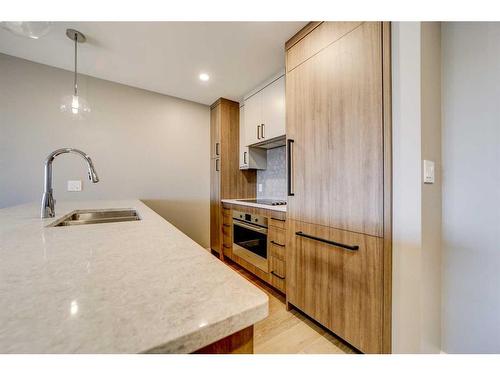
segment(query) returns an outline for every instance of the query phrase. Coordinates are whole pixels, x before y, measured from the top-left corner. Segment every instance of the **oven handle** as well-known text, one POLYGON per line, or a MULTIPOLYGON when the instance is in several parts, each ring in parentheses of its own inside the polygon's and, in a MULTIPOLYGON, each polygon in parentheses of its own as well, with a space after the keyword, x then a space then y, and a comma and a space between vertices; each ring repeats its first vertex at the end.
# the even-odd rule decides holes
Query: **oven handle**
POLYGON ((264 234, 267 234, 268 231, 267 228, 265 228, 251 224, 245 223, 240 221, 236 219, 233 220, 233 225, 236 225, 253 231, 264 234))

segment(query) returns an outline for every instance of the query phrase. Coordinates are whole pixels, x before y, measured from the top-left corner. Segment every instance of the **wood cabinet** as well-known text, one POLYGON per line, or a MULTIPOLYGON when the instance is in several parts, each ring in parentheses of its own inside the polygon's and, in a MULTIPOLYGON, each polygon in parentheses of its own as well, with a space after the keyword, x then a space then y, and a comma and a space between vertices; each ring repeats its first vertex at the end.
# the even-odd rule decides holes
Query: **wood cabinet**
POLYGON ((281 76, 259 91, 255 93, 246 99, 244 104, 245 108, 245 146, 266 141, 279 136, 284 136, 286 131, 285 120, 285 76, 281 76))
POLYGON ((382 273, 383 267, 383 239, 376 237, 340 230, 328 227, 288 220, 288 229, 289 233, 287 247, 291 251, 287 251, 287 298, 297 307, 362 351, 369 353, 378 353, 382 351, 382 323, 383 285, 382 273), (358 250, 351 250, 334 245, 333 242, 350 246, 358 246, 358 250), (301 237, 297 232, 305 234, 312 237, 301 237))
POLYGON ((391 210, 390 193, 391 158, 390 125, 390 39, 389 24, 380 22, 325 22, 309 24, 286 44, 286 91, 289 192, 287 212, 286 269, 286 285, 287 301, 305 312, 362 351, 369 353, 390 352, 390 287, 391 271, 390 214, 391 210), (357 251, 340 246, 335 243, 360 246, 357 251))
MULTIPOLYGON (((289 197, 287 211, 289 218, 378 236, 383 235, 383 164, 382 91, 381 23, 364 23, 287 73, 287 137, 293 140, 293 196, 289 197)), ((300 43, 292 48, 301 48, 300 43)))
POLYGON ((211 105, 210 135, 211 153, 210 173, 211 179, 210 204, 210 241, 211 249, 217 252, 223 257, 222 246, 223 242, 221 200, 225 198, 254 198, 256 194, 256 172, 252 170, 239 170, 239 103, 221 98, 211 105))
POLYGON ((286 231, 286 213, 241 205, 222 203, 223 222, 230 224, 227 228, 223 228, 223 232, 228 229, 228 233, 223 235, 223 247, 224 255, 283 293, 286 291, 286 259, 285 255, 286 231), (246 258, 238 251, 233 251, 233 231, 232 222, 232 209, 242 212, 268 217, 267 260, 266 267, 262 267, 256 264, 250 258, 246 258), (228 244, 231 240, 231 245, 228 244))

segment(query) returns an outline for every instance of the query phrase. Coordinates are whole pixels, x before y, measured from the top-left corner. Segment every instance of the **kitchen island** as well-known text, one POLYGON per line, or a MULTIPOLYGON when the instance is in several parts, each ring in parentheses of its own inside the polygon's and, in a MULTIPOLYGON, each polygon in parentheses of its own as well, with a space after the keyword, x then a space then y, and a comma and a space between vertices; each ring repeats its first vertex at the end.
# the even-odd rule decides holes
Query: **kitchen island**
POLYGON ((246 352, 251 351, 252 325, 268 316, 268 297, 263 293, 137 199, 120 201, 57 202, 55 218, 39 219, 39 203, 0 209, 0 337, 0 353, 183 353, 221 351, 218 341, 229 351, 233 350, 228 344, 244 336, 246 352), (137 210, 141 221, 55 227, 46 226, 76 209, 106 209, 110 208, 131 208, 137 210))

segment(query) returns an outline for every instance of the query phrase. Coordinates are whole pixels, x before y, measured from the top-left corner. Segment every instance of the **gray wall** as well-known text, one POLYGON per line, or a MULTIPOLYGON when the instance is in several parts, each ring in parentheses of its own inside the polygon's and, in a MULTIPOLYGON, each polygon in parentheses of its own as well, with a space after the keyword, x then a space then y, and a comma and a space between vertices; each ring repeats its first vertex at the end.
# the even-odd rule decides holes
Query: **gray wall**
POLYGON ((264 170, 257 170, 257 185, 262 184, 262 192, 257 191, 257 198, 263 198, 285 200, 287 199, 286 170, 286 147, 285 146, 267 150, 267 168, 264 170))
POLYGON ((88 153, 93 159, 101 181, 92 185, 87 179, 83 161, 75 155, 62 155, 54 163, 54 196, 58 200, 139 198, 203 246, 209 247, 209 108, 203 105, 110 82, 85 76, 80 77, 80 90, 90 103, 92 111, 87 120, 73 120, 59 111, 61 97, 71 93, 73 73, 0 54, 0 207, 40 200, 43 187, 43 162, 48 153, 59 147, 77 147, 88 153), (65 192, 67 179, 83 179, 83 191, 76 193, 65 192))
POLYGON ((443 23, 443 30, 443 201, 443 246, 444 250, 443 275, 443 350, 452 353, 500 353, 500 103, 500 23, 443 23))

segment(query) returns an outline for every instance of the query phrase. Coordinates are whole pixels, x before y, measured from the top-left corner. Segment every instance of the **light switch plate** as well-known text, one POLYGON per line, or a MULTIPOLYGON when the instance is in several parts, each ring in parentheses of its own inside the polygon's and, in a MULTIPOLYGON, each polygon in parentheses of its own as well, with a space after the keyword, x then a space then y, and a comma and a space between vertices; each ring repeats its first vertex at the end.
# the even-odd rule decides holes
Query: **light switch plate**
POLYGON ((263 191, 263 187, 262 184, 258 184, 258 192, 262 192, 263 191))
POLYGON ((433 161, 427 160, 423 160, 423 175, 424 183, 427 184, 433 184, 435 181, 435 164, 433 161))
POLYGON ((82 181, 80 180, 68 180, 67 183, 67 191, 72 192, 78 192, 82 190, 82 181))

